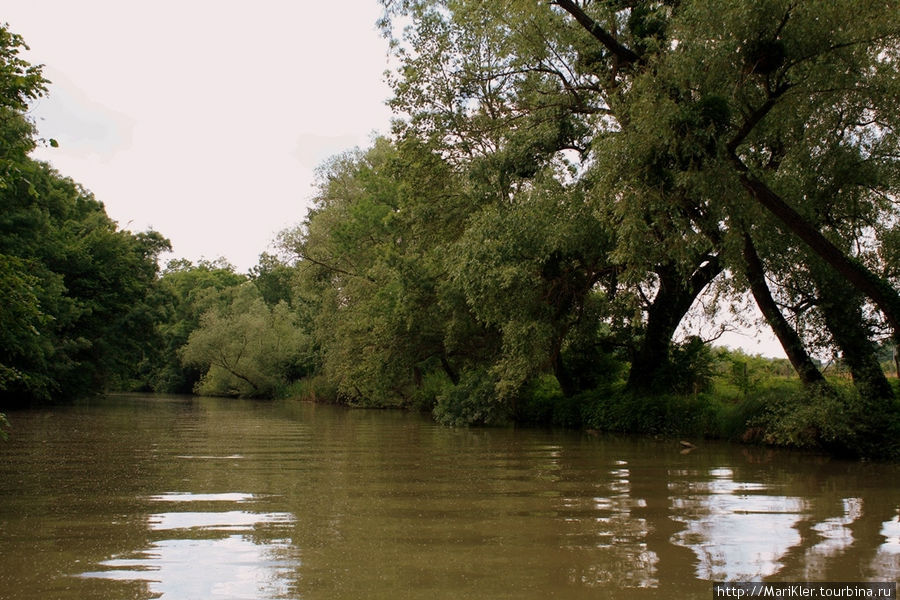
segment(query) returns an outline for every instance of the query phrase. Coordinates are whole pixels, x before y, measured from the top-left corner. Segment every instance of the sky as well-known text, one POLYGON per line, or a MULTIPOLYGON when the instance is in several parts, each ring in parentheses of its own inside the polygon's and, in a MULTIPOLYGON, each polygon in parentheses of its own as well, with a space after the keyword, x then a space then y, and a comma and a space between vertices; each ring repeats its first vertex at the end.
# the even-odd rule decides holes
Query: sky
POLYGON ((377 0, 343 0, 339 2, 268 0, 245 2, 198 0, 157 0, 143 3, 103 0, 4 0, 1 19, 31 47, 23 56, 32 64, 44 64, 44 76, 51 81, 48 95, 35 103, 31 112, 41 137, 59 141, 59 148, 41 147, 34 154, 91 191, 121 228, 136 232, 154 228, 172 241, 174 257, 192 259, 224 257, 242 271, 249 270, 281 230, 302 221, 314 192, 315 168, 328 157, 357 146, 366 148, 375 134, 389 132, 390 112, 385 103, 391 92, 384 81, 388 47, 375 25, 380 12, 377 0))
MULTIPOLYGON (((59 148, 41 147, 33 154, 93 192, 120 227, 136 232, 154 228, 172 241, 173 253, 162 258, 213 259, 224 257, 243 273, 250 269, 280 231, 301 223, 314 194, 315 170, 327 157, 356 147, 367 147, 375 135, 389 131, 390 112, 385 103, 391 93, 385 82, 388 46, 375 25, 381 11, 376 0, 343 0, 339 2, 256 0, 252 3, 223 0, 157 0, 143 3, 105 0, 6 0, 0 18, 32 48, 24 56, 32 64, 43 64, 45 77, 51 81, 48 95, 36 102, 31 111, 41 137, 59 141, 59 148)), ((771 356, 784 356, 771 334, 744 327, 719 339, 717 343, 771 356)), ((710 337, 715 330, 708 323, 690 329, 710 337)))

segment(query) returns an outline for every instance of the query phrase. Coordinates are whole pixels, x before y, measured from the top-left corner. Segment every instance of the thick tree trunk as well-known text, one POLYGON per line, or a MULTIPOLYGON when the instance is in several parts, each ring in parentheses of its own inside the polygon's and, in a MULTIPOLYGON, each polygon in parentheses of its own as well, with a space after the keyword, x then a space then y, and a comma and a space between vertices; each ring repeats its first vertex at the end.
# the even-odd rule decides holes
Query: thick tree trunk
POLYGON ((575 381, 570 371, 564 363, 561 352, 557 352, 554 357, 553 362, 554 373, 564 396, 570 397, 581 391, 575 381))
POLYGON ((893 399, 893 391, 883 371, 877 358, 876 348, 869 337, 870 333, 865 325, 861 307, 862 298, 847 285, 842 282, 819 278, 816 282, 825 323, 835 342, 841 351, 843 359, 850 371, 856 386, 863 398, 871 400, 893 399))
POLYGON ((744 243, 743 254, 745 261, 745 272, 754 298, 768 324, 779 340, 789 360, 805 386, 821 385, 825 383, 825 379, 807 352, 800 337, 781 312, 773 298, 765 280, 765 273, 763 265, 754 246, 749 234, 744 234, 744 243))
POLYGON ((671 340, 678 326, 701 291, 723 270, 717 257, 712 257, 694 271, 690 279, 686 281, 674 265, 666 265, 657 269, 659 280, 659 289, 648 311, 648 319, 640 346, 633 355, 627 386, 631 391, 646 391, 658 386, 660 370, 668 365, 671 340))
POLYGON ((895 372, 898 379, 900 379, 900 347, 895 343, 892 353, 893 359, 895 366, 895 372))

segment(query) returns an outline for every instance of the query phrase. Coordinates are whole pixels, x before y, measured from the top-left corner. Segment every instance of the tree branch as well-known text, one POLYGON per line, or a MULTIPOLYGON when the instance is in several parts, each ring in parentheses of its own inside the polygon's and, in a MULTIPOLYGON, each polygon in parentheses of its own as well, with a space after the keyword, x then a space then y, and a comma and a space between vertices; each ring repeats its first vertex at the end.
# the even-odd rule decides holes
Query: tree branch
POLYGON ((874 274, 859 261, 845 254, 765 183, 750 173, 746 166, 735 156, 731 156, 740 173, 739 178, 742 185, 756 201, 773 215, 822 259, 846 279, 852 286, 872 300, 884 315, 893 330, 895 340, 900 340, 900 295, 891 285, 874 274))
POLYGON ((640 57, 633 51, 619 43, 610 33, 603 28, 592 18, 588 15, 576 4, 571 0, 554 0, 552 3, 557 5, 574 17, 577 22, 596 39, 602 43, 619 61, 619 65, 622 66, 640 62, 640 57))

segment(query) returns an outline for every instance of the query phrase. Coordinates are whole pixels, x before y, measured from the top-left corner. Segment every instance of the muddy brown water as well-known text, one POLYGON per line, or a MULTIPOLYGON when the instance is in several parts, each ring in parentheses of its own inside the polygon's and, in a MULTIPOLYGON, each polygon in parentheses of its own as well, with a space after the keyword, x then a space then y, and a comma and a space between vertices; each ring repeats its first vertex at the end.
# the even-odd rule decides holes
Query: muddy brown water
POLYGON ((45 600, 85 598, 246 599, 475 598, 711 598, 711 581, 897 581, 900 568, 900 465, 838 461, 815 455, 701 441, 693 452, 682 454, 677 440, 658 440, 541 429, 449 429, 410 413, 345 409, 300 403, 265 403, 223 399, 122 396, 95 400, 75 406, 10 412, 11 439, 0 443, 0 598, 45 600))

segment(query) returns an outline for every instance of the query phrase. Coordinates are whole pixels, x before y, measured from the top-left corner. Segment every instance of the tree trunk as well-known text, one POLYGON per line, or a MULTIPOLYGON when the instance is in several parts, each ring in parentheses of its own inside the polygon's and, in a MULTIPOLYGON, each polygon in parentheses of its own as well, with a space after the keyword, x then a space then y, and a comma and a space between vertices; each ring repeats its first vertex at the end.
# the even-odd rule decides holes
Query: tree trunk
POLYGON ((895 343, 892 353, 893 358, 895 366, 895 370, 897 378, 900 379, 900 347, 895 343))
POLYGON ((743 254, 745 261, 745 272, 754 298, 768 324, 779 340, 790 362, 795 369, 804 385, 808 387, 825 383, 825 379, 807 352, 800 337, 784 317, 773 298, 765 280, 765 273, 763 265, 748 233, 744 233, 744 241, 743 254))
POLYGON ((453 368, 450 363, 445 354, 441 353, 440 358, 441 366, 448 377, 451 381, 453 385, 459 385, 459 376, 453 368))
POLYGON ((741 182, 753 198, 769 211, 793 233, 806 243, 813 252, 836 271, 857 290, 872 300, 888 321, 893 331, 893 340, 900 343, 900 294, 886 281, 874 274, 861 263, 848 256, 827 239, 824 235, 763 182, 744 171, 740 176, 741 182))
POLYGON ((817 277, 816 284, 820 298, 820 306, 828 329, 841 352, 844 361, 850 370, 855 385, 863 398, 870 400, 893 399, 893 391, 883 371, 877 358, 876 348, 869 337, 870 333, 865 325, 861 307, 862 298, 847 285, 842 282, 817 277))
POLYGON ((564 396, 570 397, 581 391, 570 371, 565 364, 562 358, 562 353, 557 351, 553 359, 553 365, 554 373, 564 396))
POLYGON ((713 256, 697 268, 689 280, 685 280, 675 265, 670 264, 657 268, 659 279, 659 289, 652 303, 648 309, 648 320, 640 346, 632 356, 632 362, 626 387, 633 391, 649 391, 660 384, 660 375, 669 362, 669 350, 674 333, 696 298, 702 291, 723 270, 717 257, 713 256))

